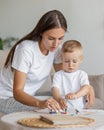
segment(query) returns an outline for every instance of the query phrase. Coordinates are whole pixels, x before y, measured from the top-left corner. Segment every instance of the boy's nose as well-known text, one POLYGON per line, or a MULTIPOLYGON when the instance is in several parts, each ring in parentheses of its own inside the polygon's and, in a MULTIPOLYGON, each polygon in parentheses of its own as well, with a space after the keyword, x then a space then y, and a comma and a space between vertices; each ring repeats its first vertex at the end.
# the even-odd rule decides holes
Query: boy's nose
POLYGON ((70 67, 74 65, 72 64, 74 63, 70 62, 68 64, 70 67))

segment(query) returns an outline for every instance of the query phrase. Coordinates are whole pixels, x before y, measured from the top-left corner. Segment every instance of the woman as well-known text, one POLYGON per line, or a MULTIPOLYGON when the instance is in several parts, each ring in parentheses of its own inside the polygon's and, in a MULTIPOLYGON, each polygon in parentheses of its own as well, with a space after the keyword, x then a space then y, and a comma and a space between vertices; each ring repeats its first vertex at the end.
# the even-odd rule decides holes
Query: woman
MULTIPOLYGON (((24 110, 33 110, 37 108, 45 108, 54 109, 55 111, 59 111, 60 107, 57 101, 52 98, 42 101, 38 99, 37 100, 34 96, 36 92, 42 85, 46 80, 48 76, 49 75, 53 64, 57 63, 57 57, 55 60, 55 53, 62 40, 64 37, 65 33, 67 30, 67 23, 64 16, 63 15, 60 11, 56 10, 52 10, 43 15, 32 32, 31 32, 16 43, 10 51, 6 60, 4 68, 1 70, 0 75, 0 111, 4 113, 9 113, 24 110)), ((60 69, 61 64, 57 64, 55 67, 56 69, 60 69)))

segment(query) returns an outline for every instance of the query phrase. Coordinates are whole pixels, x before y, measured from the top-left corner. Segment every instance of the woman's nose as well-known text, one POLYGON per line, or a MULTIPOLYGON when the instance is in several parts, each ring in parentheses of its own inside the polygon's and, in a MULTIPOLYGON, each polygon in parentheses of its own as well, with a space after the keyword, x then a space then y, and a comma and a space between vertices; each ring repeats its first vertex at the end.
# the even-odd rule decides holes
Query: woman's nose
POLYGON ((60 42, 58 41, 60 40, 55 40, 53 44, 54 46, 58 46, 60 42))

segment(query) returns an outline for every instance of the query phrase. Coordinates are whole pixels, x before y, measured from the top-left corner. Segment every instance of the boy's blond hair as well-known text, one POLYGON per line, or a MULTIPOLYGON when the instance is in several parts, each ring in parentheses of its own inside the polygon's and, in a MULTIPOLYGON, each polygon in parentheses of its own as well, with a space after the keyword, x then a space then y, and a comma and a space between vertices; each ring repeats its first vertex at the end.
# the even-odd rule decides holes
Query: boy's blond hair
POLYGON ((73 52, 77 50, 79 51, 82 56, 82 52, 83 48, 80 42, 75 40, 69 40, 65 42, 64 43, 62 47, 62 53, 69 52, 73 52))

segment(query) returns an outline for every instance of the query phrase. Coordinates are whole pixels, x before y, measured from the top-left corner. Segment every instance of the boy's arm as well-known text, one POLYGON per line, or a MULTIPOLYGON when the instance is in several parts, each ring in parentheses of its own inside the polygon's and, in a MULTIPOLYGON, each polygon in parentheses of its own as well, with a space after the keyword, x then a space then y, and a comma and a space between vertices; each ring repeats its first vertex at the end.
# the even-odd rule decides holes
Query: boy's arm
POLYGON ((86 97, 87 104, 86 108, 89 108, 94 104, 95 96, 94 90, 92 86, 86 85, 82 87, 76 94, 76 96, 82 96, 80 95, 85 96, 86 96, 85 99, 86 97))
POLYGON ((90 86, 89 85, 86 85, 82 86, 80 90, 75 93, 77 99, 78 98, 84 96, 88 94, 89 94, 90 88, 90 86))
POLYGON ((52 89, 52 93, 54 98, 60 105, 61 109, 65 109, 67 105, 65 101, 66 100, 61 97, 59 89, 57 87, 53 87, 52 89))
POLYGON ((67 99, 73 100, 74 99, 85 96, 85 95, 89 94, 89 89, 91 88, 87 85, 84 85, 80 90, 74 93, 69 93, 64 97, 67 99))
POLYGON ((61 96, 58 88, 57 87, 53 87, 52 90, 52 94, 55 100, 59 101, 61 98, 61 96))

